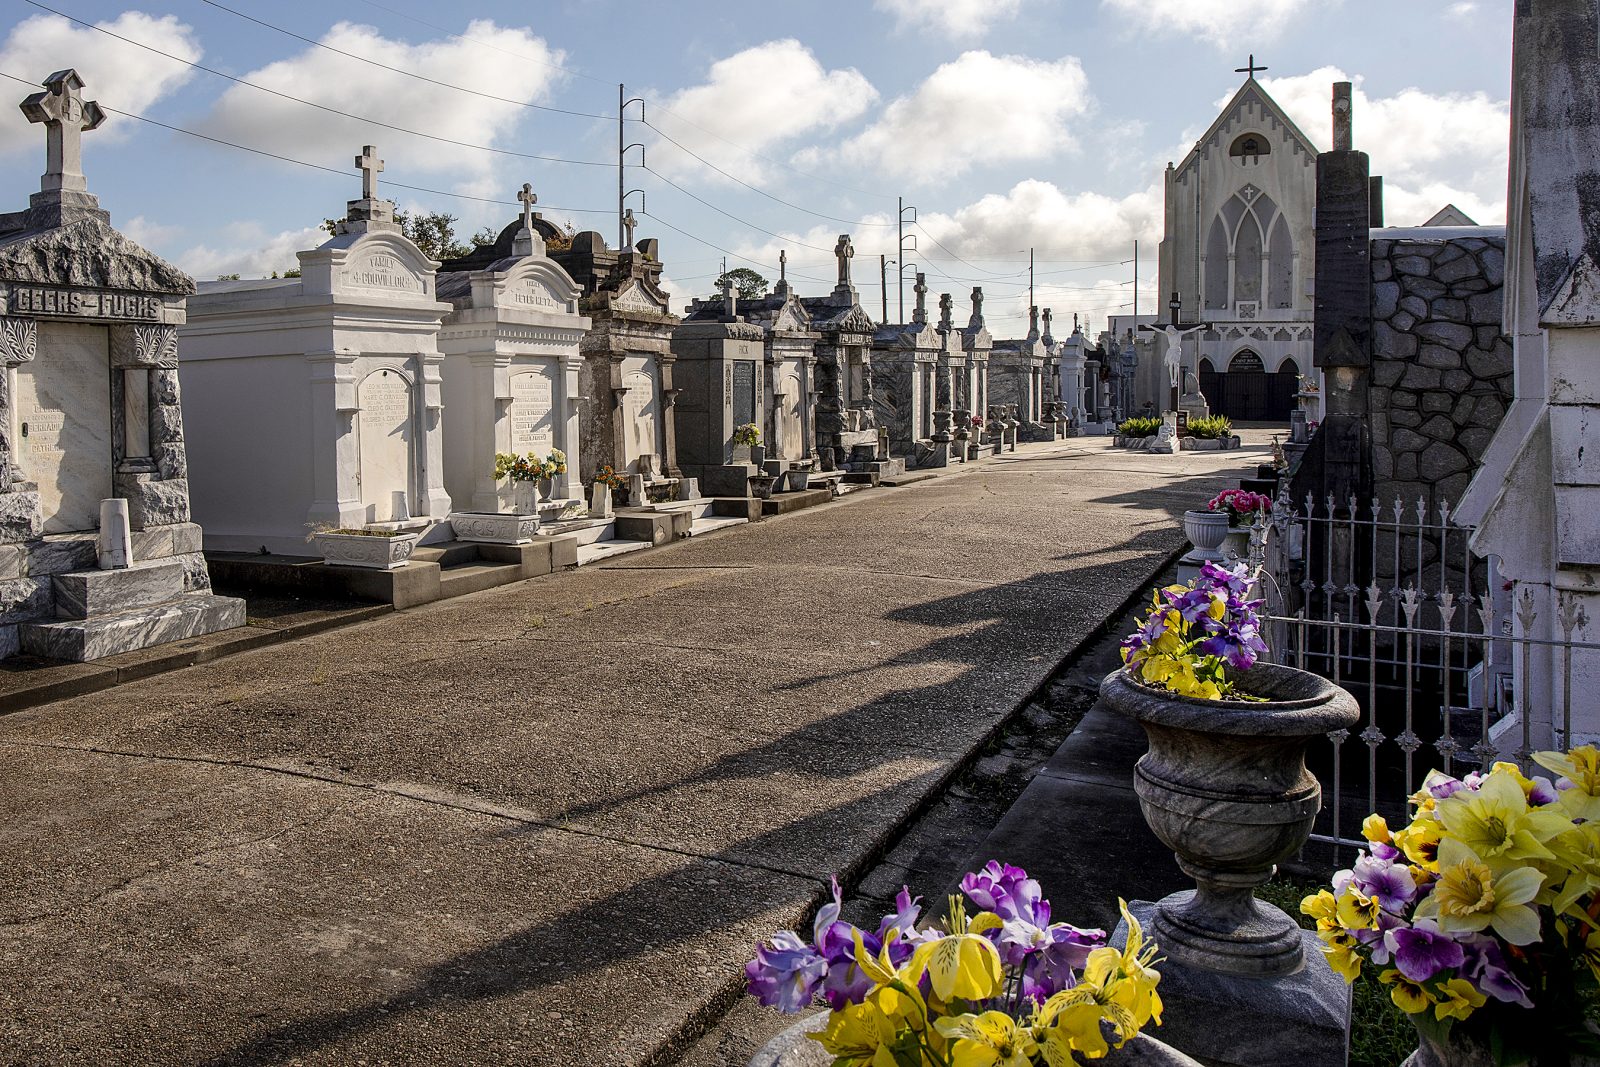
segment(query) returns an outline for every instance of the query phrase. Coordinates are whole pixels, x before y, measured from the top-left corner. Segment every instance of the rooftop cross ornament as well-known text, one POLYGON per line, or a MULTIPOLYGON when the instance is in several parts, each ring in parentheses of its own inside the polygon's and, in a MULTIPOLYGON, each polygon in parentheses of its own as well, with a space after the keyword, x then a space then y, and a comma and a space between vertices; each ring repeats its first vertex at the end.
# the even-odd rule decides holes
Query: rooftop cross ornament
POLYGON ((841 234, 835 249, 838 265, 838 287, 847 288, 851 286, 850 269, 850 259, 855 255, 849 234, 841 234))
POLYGON ((952 299, 951 294, 945 293, 940 296, 939 304, 940 310, 940 319, 939 330, 943 333, 949 333, 952 328, 952 299))
POLYGON ((533 207, 537 202, 537 195, 533 191, 530 183, 524 183, 516 197, 523 204, 522 219, 523 228, 530 233, 534 231, 533 220, 533 207))
POLYGON ((926 298, 928 291, 925 281, 925 273, 917 272, 915 278, 915 284, 913 288, 915 295, 915 305, 913 321, 917 323, 926 323, 927 319, 926 298))
POLYGON ((779 262, 780 264, 780 283, 786 282, 786 250, 780 250, 779 262))
POLYGON ((1255 72, 1263 72, 1270 69, 1264 65, 1259 66, 1255 64, 1253 53, 1249 55, 1246 68, 1236 68, 1235 72, 1247 74, 1248 78, 1253 80, 1255 72))
POLYGON ((384 161, 376 157, 376 146, 368 145, 363 147, 362 153, 355 158, 355 166, 362 171, 362 200, 373 200, 377 198, 377 180, 376 175, 384 170, 384 161))
POLYGON ((47 134, 47 168, 41 180, 41 189, 47 192, 65 190, 86 192, 87 186, 82 170, 81 134, 96 129, 104 122, 105 114, 96 102, 82 100, 83 81, 72 68, 53 73, 42 83, 48 92, 31 94, 19 106, 31 123, 45 123, 47 134))
POLYGON ((633 249, 635 245, 634 235, 637 224, 637 220, 630 207, 624 213, 622 221, 625 232, 625 239, 628 249, 633 249))
POLYGON ((984 293, 981 287, 974 287, 971 296, 972 315, 969 320, 969 329, 979 329, 985 326, 983 314, 984 293))

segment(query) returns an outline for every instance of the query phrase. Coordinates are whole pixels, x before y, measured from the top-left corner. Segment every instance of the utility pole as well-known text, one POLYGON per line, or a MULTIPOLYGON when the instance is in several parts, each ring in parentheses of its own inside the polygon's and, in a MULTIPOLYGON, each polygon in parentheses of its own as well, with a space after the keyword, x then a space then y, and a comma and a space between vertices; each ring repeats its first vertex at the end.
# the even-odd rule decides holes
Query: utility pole
POLYGON ((880 253, 880 288, 882 299, 882 316, 881 323, 886 324, 887 318, 886 256, 880 253))
POLYGON ((1036 305, 1034 286, 1034 248, 1030 247, 1029 252, 1029 306, 1032 307, 1036 305))
POLYGON ((642 120, 644 102, 643 98, 625 98, 625 85, 619 83, 619 105, 617 122, 618 168, 617 181, 618 189, 617 217, 619 250, 628 251, 627 227, 625 221, 625 201, 628 194, 625 183, 625 153, 633 147, 641 148, 641 164, 644 145, 640 143, 627 144, 625 137, 624 113, 627 106, 636 102, 640 104, 642 120))
MULTIPOLYGON (((897 216, 898 236, 897 253, 898 257, 897 266, 898 320, 903 325, 905 318, 903 277, 906 264, 906 242, 907 236, 904 232, 905 214, 908 209, 912 213, 911 222, 915 223, 917 219, 915 206, 907 207, 902 198, 897 198, 899 206, 897 216)), ((912 250, 917 250, 916 236, 911 234, 912 250)))
POLYGON ((1138 242, 1136 238, 1133 243, 1133 316, 1135 320, 1134 328, 1137 329, 1139 288, 1138 287, 1138 242))

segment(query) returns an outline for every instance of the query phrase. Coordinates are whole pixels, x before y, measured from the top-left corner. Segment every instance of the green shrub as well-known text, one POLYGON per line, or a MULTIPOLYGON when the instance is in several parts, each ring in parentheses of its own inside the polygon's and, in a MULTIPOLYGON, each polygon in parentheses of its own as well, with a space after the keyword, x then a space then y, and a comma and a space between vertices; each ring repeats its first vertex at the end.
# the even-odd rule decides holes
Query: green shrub
POLYGON ((1203 418, 1191 419, 1188 424, 1188 431, 1190 435, 1200 439, 1220 439, 1230 436, 1232 431, 1231 421, 1227 417, 1218 415, 1203 418))
POLYGON ((1131 437, 1143 437, 1155 435, 1159 430, 1162 421, 1158 418, 1144 417, 1132 417, 1119 424, 1117 428, 1117 433, 1122 436, 1131 437))

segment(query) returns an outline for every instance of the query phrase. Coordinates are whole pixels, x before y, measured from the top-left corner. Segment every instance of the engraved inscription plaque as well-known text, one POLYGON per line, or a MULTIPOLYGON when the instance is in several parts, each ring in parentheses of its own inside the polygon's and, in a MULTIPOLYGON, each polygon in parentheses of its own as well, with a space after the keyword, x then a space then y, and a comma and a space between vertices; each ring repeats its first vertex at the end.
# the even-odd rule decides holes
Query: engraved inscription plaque
POLYGON ((102 326, 54 322, 40 327, 38 358, 18 368, 14 436, 21 478, 38 483, 44 530, 46 534, 97 530, 100 500, 112 496, 111 386, 107 329, 102 326))
POLYGON ((543 458, 555 447, 553 407, 554 383, 554 367, 539 368, 513 371, 509 380, 512 398, 509 411, 511 452, 521 455, 532 451, 543 458))
POLYGON ((414 449, 412 388, 406 378, 394 369, 372 372, 361 383, 358 390, 361 501, 366 508, 368 522, 392 521, 409 517, 413 490, 414 449))
POLYGON ((755 422, 755 371, 756 365, 754 361, 740 360, 733 363, 732 378, 733 382, 732 397, 733 422, 736 427, 755 422))

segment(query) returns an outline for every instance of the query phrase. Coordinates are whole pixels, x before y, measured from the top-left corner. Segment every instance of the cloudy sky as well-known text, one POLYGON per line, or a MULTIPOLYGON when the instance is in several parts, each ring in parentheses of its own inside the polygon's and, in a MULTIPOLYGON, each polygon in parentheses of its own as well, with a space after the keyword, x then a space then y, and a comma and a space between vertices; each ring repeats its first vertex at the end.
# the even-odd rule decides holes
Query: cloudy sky
MULTIPOLYGON (((707 293, 723 259, 776 278, 778 249, 787 249, 791 280, 807 295, 832 288, 834 241, 851 231, 861 302, 877 315, 879 254, 894 258, 896 197, 915 207, 917 249, 903 257, 927 272, 932 293, 952 291, 963 318, 971 286, 984 285, 991 328, 1004 337, 1020 327, 1027 304, 1027 249, 1035 249, 1037 303, 1099 323, 1133 303, 1133 241, 1139 240, 1141 310, 1151 307, 1163 165, 1182 156, 1240 82, 1247 54, 1270 67, 1260 79, 1320 147, 1327 147, 1329 84, 1355 80, 1357 141, 1386 179, 1389 224, 1418 223, 1451 200, 1482 222, 1503 222, 1509 66, 1509 5, 1451 0, 818 0, 796 5, 602 0, 470 0, 459 7, 411 0, 174 0, 134 7, 102 0, 8 0, 0 66, 16 101, 51 70, 75 66, 112 116, 84 141, 89 184, 120 228, 200 278, 288 269, 360 188, 351 160, 369 142, 387 162, 385 190, 404 208, 449 211, 462 234, 510 221, 521 182, 533 183, 547 217, 616 238, 618 82, 646 103, 626 109, 627 181, 642 236, 659 237, 675 303, 707 293)), ((0 113, 0 174, 11 208, 24 206, 43 164, 42 134, 11 107, 0 113)))

